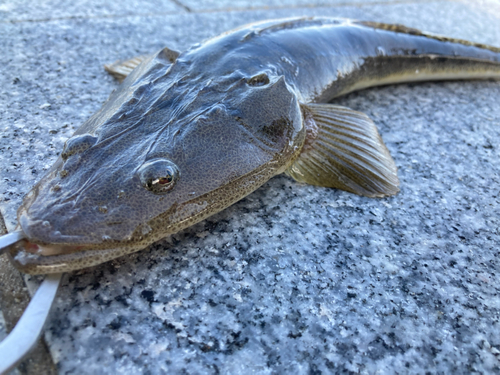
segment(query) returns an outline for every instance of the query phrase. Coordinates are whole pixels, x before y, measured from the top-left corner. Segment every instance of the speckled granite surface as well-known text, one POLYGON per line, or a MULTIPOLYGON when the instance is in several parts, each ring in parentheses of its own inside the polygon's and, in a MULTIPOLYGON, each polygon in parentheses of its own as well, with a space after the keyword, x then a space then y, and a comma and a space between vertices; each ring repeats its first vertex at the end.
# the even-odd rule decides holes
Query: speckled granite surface
MULTIPOLYGON (((0 340, 3 340, 7 335, 6 322, 5 322, 3 314, 0 311, 0 340)), ((16 368, 15 369, 11 371, 10 370, 9 375, 18 375, 19 373, 16 368)))
MULTIPOLYGON (((477 81, 402 85, 368 90, 350 95, 335 102, 365 112, 375 120, 399 168, 402 192, 393 198, 373 200, 330 189, 301 185, 284 176, 274 178, 253 194, 223 212, 143 251, 88 270, 65 275, 45 335, 61 374, 129 373, 207 373, 246 374, 359 372, 364 373, 500 373, 499 227, 500 173, 500 82, 477 81)), ((10 227, 15 224, 15 211, 22 197, 50 165, 73 130, 98 108, 117 84, 101 70, 104 63, 153 51, 165 45, 179 50, 208 37, 253 20, 298 15, 326 15, 399 23, 433 32, 500 46, 499 3, 486 1, 469 5, 459 2, 381 3, 296 7, 315 3, 289 2, 280 8, 196 13, 207 6, 178 1, 158 10, 159 16, 104 16, 92 7, 73 11, 84 17, 32 22, 0 22, 1 55, 0 98, 1 211, 10 227)), ((33 20, 42 18, 32 9, 33 20)))

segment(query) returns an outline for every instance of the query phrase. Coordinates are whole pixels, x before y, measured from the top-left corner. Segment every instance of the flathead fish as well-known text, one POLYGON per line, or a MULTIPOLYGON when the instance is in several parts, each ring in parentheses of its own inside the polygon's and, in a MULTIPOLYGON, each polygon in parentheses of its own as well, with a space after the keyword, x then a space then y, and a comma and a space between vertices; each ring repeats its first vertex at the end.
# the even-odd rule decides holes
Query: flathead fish
POLYGON ((240 200, 277 174, 285 173, 300 182, 341 189, 368 197, 383 197, 398 193, 397 169, 372 120, 363 113, 328 103, 332 99, 352 91, 374 86, 413 81, 500 78, 500 48, 426 34, 403 26, 323 18, 299 18, 265 21, 248 25, 198 44, 181 53, 166 48, 148 57, 141 57, 107 67, 114 74, 125 79, 97 113, 84 123, 66 143, 56 163, 27 195, 18 211, 18 222, 27 239, 9 250, 13 263, 22 271, 36 274, 68 271, 95 265, 141 249, 158 240, 194 224, 240 200))

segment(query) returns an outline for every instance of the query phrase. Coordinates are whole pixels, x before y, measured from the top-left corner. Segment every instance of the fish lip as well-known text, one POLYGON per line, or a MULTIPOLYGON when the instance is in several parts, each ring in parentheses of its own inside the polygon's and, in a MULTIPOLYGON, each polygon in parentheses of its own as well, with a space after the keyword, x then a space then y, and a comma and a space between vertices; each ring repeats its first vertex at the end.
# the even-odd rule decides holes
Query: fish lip
MULTIPOLYGON (((75 271, 94 266, 137 251, 143 249, 161 238, 154 236, 149 236, 131 237, 124 240, 105 240, 97 243, 69 242, 47 242, 29 236, 26 232, 26 238, 10 246, 6 253, 13 265, 20 271, 29 274, 45 274, 75 271)), ((22 226, 18 225, 17 229, 21 230, 22 226)), ((169 234, 160 237, 163 238, 169 234)))
POLYGON ((57 243, 45 244, 41 242, 37 241, 31 241, 27 239, 20 244, 22 249, 27 252, 33 255, 44 256, 44 257, 58 255, 69 254, 81 251, 83 251, 87 248, 93 246, 89 244, 67 243, 65 242, 61 243, 57 243))
POLYGON ((109 243, 107 247, 102 246, 74 244, 56 244, 44 245, 25 239, 13 245, 8 249, 7 254, 16 268, 22 272, 30 274, 43 274, 73 271, 97 265, 120 256, 137 250, 137 246, 113 243, 109 243), (45 254, 41 253, 45 250, 45 254))
POLYGON ((43 242, 25 238, 11 246, 8 250, 8 253, 19 263, 32 263, 35 261, 49 260, 50 259, 55 260, 58 256, 69 255, 73 255, 77 253, 90 250, 99 251, 99 250, 96 246, 91 244, 61 243, 52 243, 48 244, 43 242))

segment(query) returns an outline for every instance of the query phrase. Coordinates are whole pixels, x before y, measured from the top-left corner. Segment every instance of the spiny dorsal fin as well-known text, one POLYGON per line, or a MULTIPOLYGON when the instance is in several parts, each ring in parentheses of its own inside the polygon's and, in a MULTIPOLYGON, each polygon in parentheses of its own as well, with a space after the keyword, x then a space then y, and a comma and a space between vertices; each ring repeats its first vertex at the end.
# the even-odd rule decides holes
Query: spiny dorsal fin
MULTIPOLYGON (((115 77, 120 83, 143 61, 150 56, 145 55, 141 55, 127 60, 120 60, 108 65, 104 66, 105 70, 115 77)), ((157 56, 166 59, 171 63, 174 63, 179 55, 179 52, 172 50, 167 47, 165 47, 157 56)))
POLYGON ((109 73, 120 82, 122 82, 140 63, 149 56, 138 56, 128 60, 120 60, 108 65, 104 65, 105 70, 109 73))
POLYGON ((306 142, 298 159, 284 172, 298 181, 321 186, 337 188, 368 197, 381 197, 395 194, 399 191, 398 186, 397 168, 379 134, 373 121, 366 115, 348 108, 329 104, 309 104, 302 106, 307 130, 306 142))

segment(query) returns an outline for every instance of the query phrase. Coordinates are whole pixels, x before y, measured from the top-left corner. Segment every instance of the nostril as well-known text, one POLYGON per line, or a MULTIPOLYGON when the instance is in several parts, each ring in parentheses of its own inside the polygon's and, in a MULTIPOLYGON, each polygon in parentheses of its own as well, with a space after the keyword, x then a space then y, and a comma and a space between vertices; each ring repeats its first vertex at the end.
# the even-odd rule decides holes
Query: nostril
POLYGON ((82 135, 78 135, 71 138, 66 141, 65 145, 61 154, 61 157, 65 160, 70 156, 75 154, 80 153, 88 149, 94 145, 98 138, 89 134, 84 134, 82 135))

